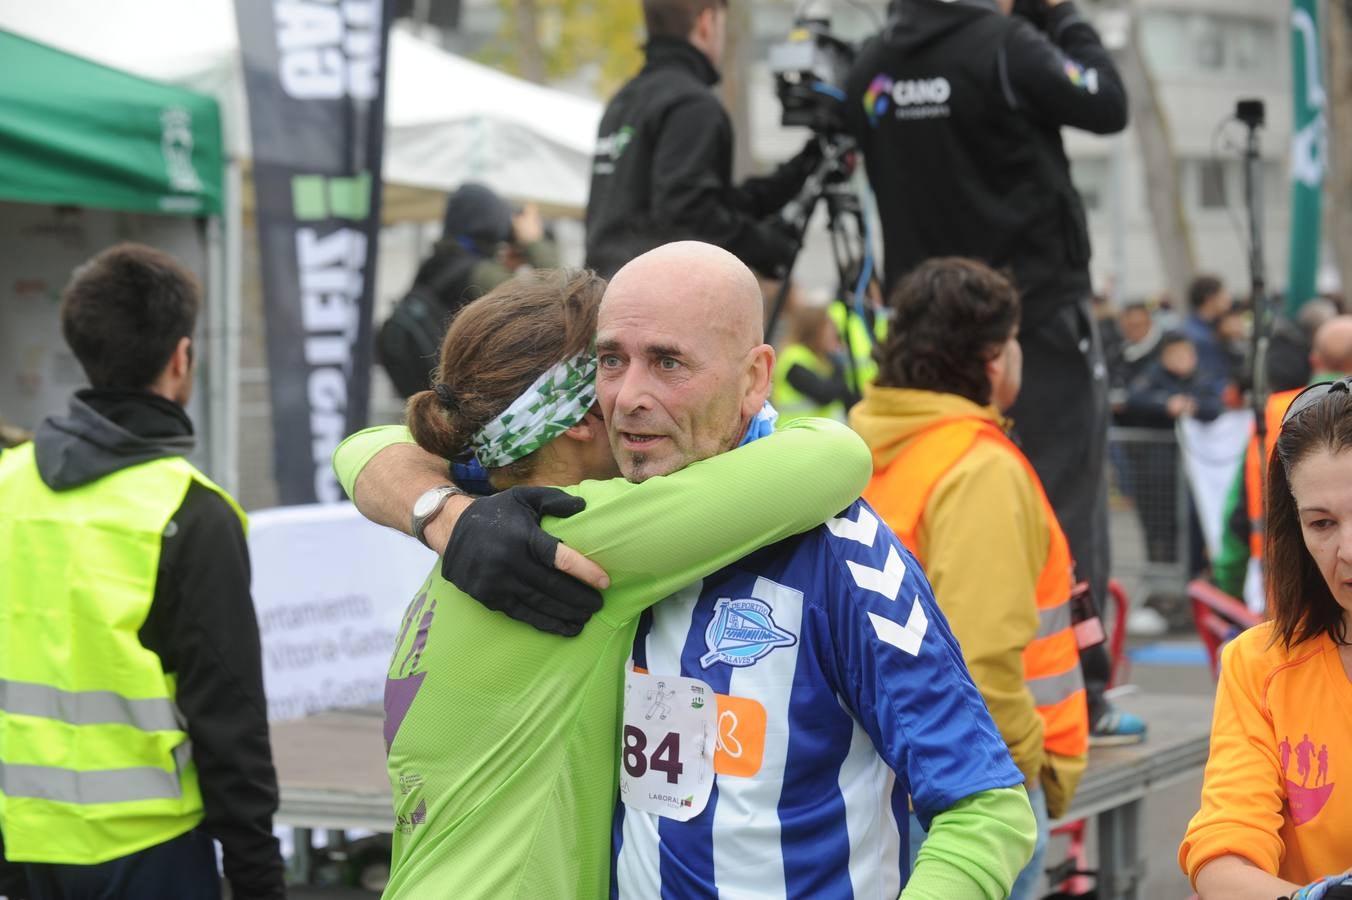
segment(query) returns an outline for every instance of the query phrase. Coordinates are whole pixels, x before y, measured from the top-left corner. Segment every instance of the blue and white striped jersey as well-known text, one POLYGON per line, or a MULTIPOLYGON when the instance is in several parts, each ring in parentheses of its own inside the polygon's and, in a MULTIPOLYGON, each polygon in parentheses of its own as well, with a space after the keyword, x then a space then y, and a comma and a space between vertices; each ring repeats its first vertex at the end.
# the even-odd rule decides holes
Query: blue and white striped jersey
POLYGON ((766 548, 661 602, 646 614, 634 648, 634 665, 656 676, 677 674, 705 681, 719 696, 714 786, 705 810, 685 823, 619 805, 614 821, 613 898, 897 898, 907 872, 906 814, 908 793, 926 828, 933 816, 974 793, 1023 781, 963 663, 962 656, 918 563, 862 499, 837 518, 805 534, 766 548))

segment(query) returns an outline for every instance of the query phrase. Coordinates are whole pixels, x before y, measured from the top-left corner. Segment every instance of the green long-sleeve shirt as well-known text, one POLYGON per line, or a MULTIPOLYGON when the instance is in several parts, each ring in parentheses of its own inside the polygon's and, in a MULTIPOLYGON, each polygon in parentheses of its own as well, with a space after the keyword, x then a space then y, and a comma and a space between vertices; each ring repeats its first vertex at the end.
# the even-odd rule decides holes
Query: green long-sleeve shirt
MULTIPOLYGON (((587 510, 567 520, 545 519, 545 528, 607 569, 613 585, 604 593, 605 605, 575 639, 557 638, 489 611, 442 580, 435 568, 409 608, 390 667, 386 693, 386 738, 392 738, 388 762, 397 823, 388 898, 600 898, 607 895, 624 671, 640 612, 662 598, 758 549, 818 525, 854 500, 872 475, 870 456, 862 441, 841 424, 807 418, 749 445, 636 485, 619 479, 564 488, 587 499, 587 510)), ((349 493, 362 466, 380 449, 408 437, 402 428, 363 431, 344 442, 335 453, 334 466, 349 493)))

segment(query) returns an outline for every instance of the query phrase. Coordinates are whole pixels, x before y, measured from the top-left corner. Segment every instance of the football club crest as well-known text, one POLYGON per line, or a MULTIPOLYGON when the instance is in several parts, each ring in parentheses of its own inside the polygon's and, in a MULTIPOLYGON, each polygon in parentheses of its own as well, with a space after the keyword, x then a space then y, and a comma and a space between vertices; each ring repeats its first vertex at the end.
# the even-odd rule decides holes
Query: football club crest
POLYGON ((754 599, 734 599, 722 598, 717 601, 712 618, 705 632, 708 651, 699 662, 704 669, 719 661, 736 667, 750 666, 778 647, 793 646, 798 641, 794 634, 777 626, 773 618, 772 609, 767 603, 754 599))

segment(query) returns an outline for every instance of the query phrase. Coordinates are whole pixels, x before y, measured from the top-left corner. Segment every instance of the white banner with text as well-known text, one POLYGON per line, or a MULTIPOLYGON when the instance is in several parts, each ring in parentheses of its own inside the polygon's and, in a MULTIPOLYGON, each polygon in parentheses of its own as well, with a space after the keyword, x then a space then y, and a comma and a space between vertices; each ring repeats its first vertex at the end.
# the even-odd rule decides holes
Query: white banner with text
POLYGON ((365 520, 350 503, 271 508, 251 514, 249 541, 253 573, 253 593, 261 639, 269 720, 292 719, 323 710, 380 703, 387 669, 403 612, 437 560, 435 554, 411 538, 365 520))

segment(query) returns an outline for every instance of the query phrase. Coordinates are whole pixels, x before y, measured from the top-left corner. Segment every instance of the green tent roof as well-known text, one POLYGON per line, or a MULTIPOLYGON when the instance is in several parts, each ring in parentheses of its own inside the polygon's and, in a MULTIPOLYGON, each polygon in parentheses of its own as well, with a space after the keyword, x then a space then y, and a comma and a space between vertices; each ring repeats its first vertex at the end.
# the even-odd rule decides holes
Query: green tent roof
POLYGON ((212 98, 119 71, 0 30, 0 55, 6 76, 0 79, 0 199, 28 202, 190 215, 218 214, 221 210, 223 158, 219 108, 212 98))

